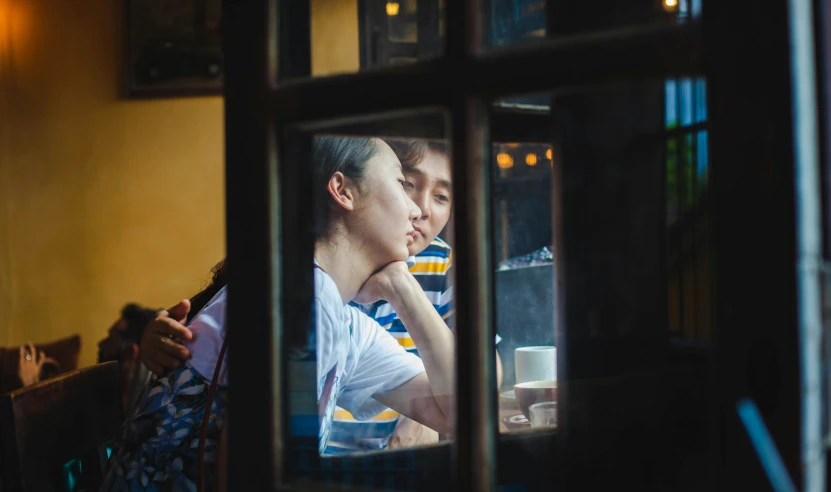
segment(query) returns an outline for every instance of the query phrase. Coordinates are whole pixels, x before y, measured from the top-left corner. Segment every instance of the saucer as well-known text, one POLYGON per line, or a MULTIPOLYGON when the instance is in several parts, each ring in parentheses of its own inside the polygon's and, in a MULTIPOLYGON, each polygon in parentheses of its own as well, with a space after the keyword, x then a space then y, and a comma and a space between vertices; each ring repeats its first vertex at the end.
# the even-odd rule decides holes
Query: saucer
POLYGON ((530 427, 530 422, 522 414, 518 414, 513 416, 500 418, 501 420, 509 430, 514 430, 519 429, 526 428, 530 427))

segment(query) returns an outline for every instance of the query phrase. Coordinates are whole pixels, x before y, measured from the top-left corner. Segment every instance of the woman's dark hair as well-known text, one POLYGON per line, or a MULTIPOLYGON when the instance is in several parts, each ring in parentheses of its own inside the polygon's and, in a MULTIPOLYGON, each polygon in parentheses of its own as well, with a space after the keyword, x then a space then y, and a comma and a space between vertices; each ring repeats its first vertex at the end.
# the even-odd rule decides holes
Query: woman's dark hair
POLYGON ((379 149, 375 140, 371 138, 319 136, 314 138, 312 148, 312 159, 315 170, 315 186, 314 191, 317 195, 317 203, 325 203, 325 206, 317 207, 315 235, 318 239, 324 237, 330 233, 332 214, 332 209, 329 202, 330 198, 326 192, 326 185, 330 179, 336 172, 340 172, 348 178, 359 181, 365 177, 366 166, 368 161, 378 153, 379 149))
MULTIPOLYGON (((314 165, 316 181, 315 193, 324 193, 326 183, 336 172, 340 172, 350 179, 359 180, 365 177, 366 163, 378 153, 378 147, 375 140, 368 138, 340 137, 322 136, 313 138, 312 151, 312 160, 314 165)), ((224 259, 213 267, 211 282, 205 289, 191 298, 191 308, 187 319, 187 323, 227 284, 226 267, 226 260, 224 259)), ((331 216, 330 206, 320 207, 322 211, 322 216, 315 232, 318 238, 325 236, 329 231, 331 216)))
POLYGON ((211 283, 202 291, 191 298, 191 308, 187 317, 188 324, 208 302, 227 284, 226 269, 226 261, 224 258, 211 269, 212 276, 211 283))

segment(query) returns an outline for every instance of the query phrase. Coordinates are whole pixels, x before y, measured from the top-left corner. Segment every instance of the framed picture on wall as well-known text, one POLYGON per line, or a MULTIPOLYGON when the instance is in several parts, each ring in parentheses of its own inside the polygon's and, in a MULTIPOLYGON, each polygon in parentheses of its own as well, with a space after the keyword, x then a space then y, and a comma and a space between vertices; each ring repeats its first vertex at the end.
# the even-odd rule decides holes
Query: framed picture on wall
POLYGON ((221 45, 221 0, 125 0, 127 28, 126 77, 126 92, 128 97, 170 97, 196 95, 218 95, 222 94, 223 72, 223 59, 221 45))

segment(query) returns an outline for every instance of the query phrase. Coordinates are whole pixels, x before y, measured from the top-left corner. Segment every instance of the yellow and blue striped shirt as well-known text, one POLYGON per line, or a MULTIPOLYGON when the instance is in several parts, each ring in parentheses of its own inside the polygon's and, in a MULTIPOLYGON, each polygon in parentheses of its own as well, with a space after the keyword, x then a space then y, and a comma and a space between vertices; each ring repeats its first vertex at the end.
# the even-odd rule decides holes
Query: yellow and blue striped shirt
MULTIPOLYGON (((437 237, 425 250, 415 256, 415 265, 409 269, 419 283, 429 300, 448 325, 452 328, 454 311, 452 286, 447 274, 452 264, 452 252, 450 246, 437 237)), ((362 306, 362 309, 398 340, 401 345, 407 350, 417 354, 417 350, 412 339, 390 304, 385 301, 380 301, 369 306, 362 306)))

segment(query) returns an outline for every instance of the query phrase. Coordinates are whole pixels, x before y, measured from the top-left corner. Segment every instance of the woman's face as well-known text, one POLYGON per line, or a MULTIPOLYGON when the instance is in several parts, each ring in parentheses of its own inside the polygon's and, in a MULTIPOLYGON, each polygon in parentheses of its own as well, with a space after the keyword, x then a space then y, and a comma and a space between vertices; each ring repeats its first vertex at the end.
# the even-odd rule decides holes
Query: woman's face
POLYGON ((360 184, 354 213, 355 227, 351 231, 360 230, 365 242, 361 247, 368 248, 379 267, 396 260, 403 261, 409 256, 408 247, 412 245, 414 232, 413 221, 420 217, 420 210, 405 192, 404 184, 406 183, 399 160, 389 146, 379 139, 375 139, 378 151, 374 157, 367 162, 363 178, 360 184))

